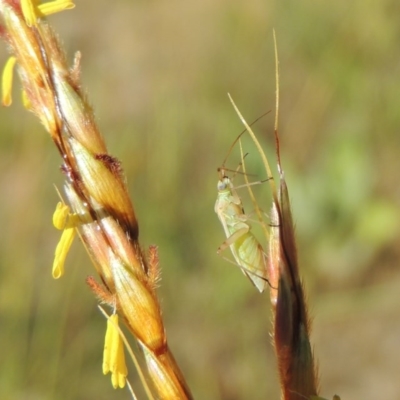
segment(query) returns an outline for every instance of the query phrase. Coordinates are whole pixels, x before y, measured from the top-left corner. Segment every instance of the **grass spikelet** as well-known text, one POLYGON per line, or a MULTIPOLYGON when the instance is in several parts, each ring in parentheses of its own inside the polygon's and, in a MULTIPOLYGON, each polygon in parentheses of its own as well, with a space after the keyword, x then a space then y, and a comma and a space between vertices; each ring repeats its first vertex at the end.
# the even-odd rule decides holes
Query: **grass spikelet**
POLYGON ((58 207, 54 220, 57 227, 63 230, 63 238, 58 247, 55 277, 62 276, 65 258, 72 241, 73 233, 77 231, 89 254, 104 286, 99 286, 92 277, 87 281, 95 295, 104 303, 113 303, 114 312, 108 323, 104 369, 112 373, 113 387, 124 387, 127 373, 123 358, 123 345, 115 328, 119 317, 138 341, 144 353, 150 380, 157 397, 165 399, 190 399, 191 395, 182 374, 169 349, 155 287, 158 277, 158 256, 155 248, 151 248, 148 262, 138 241, 139 230, 137 219, 126 187, 122 169, 118 160, 108 154, 105 143, 96 125, 92 109, 82 92, 79 80, 80 72, 80 56, 78 52, 72 69, 68 67, 61 47, 52 29, 42 17, 49 14, 74 7, 73 2, 61 0, 40 4, 32 0, 0 0, 0 15, 2 19, 2 32, 13 58, 3 75, 3 103, 11 105, 11 84, 13 64, 17 64, 19 75, 29 108, 39 119, 49 133, 61 156, 63 163, 62 167, 66 180, 64 189, 71 211, 67 208, 58 207))
MULTIPOLYGON (((309 337, 309 324, 303 291, 298 273, 297 260, 294 237, 294 232, 288 194, 283 172, 280 172, 279 192, 276 192, 275 185, 271 183, 273 202, 271 214, 272 232, 268 235, 269 247, 272 251, 268 256, 268 267, 271 281, 278 286, 272 286, 271 300, 274 310, 274 325, 273 340, 277 357, 283 400, 298 400, 302 398, 317 395, 317 381, 309 337), (275 287, 279 288, 276 294, 275 287)), ((271 178, 271 170, 265 155, 255 135, 231 98, 232 103, 245 126, 261 152, 267 174, 271 178)), ((281 171, 280 164, 277 169, 281 171)))
MULTIPOLYGON (((261 155, 272 193, 272 205, 270 215, 270 230, 265 234, 268 245, 268 279, 271 284, 270 291, 270 297, 274 312, 273 325, 273 341, 276 353, 283 400, 318 399, 318 378, 310 342, 310 322, 304 292, 299 273, 293 220, 290 205, 289 194, 281 164, 280 155, 278 129, 279 103, 279 84, 278 61, 275 33, 274 32, 276 64, 276 96, 275 139, 279 180, 278 191, 273 180, 270 165, 258 140, 230 96, 232 104, 261 155)), ((257 213, 261 221, 259 206, 255 204, 257 213)), ((250 193, 254 204, 254 196, 250 193)), ((264 224, 264 233, 267 228, 264 224)), ((241 149, 242 159, 244 153, 241 149)))

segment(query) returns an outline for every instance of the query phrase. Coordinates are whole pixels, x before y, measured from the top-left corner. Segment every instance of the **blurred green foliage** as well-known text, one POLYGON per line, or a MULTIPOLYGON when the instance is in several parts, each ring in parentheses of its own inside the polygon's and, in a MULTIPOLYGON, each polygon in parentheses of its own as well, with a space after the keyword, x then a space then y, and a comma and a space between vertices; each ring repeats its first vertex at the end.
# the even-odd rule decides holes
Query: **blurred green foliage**
MULTIPOLYGON (((399 207, 400 133, 399 92, 400 3, 395 0, 336 2, 258 0, 238 1, 95 1, 77 2, 77 9, 50 18, 65 44, 70 61, 75 50, 82 51, 83 79, 111 153, 122 161, 139 220, 143 247, 153 243, 159 246, 163 279, 159 291, 170 344, 197 399, 279 399, 279 390, 274 355, 269 336, 270 322, 268 296, 260 296, 236 268, 215 254, 225 237, 212 208, 216 197, 217 167, 222 164, 230 145, 242 127, 225 94, 229 91, 249 122, 275 106, 272 27, 276 29, 280 59, 281 106, 280 111, 281 152, 297 227, 300 266, 314 319, 314 349, 320 367, 322 392, 327 398, 338 392, 344 399, 399 398, 400 388, 397 372, 400 326, 399 295, 400 273, 399 207)), ((105 323, 83 278, 94 271, 80 244, 75 244, 67 262, 67 274, 59 281, 52 280, 50 272, 54 249, 60 234, 50 225, 57 198, 53 185, 62 188, 63 178, 58 168, 61 163, 50 139, 36 119, 19 105, 19 87, 16 83, 14 106, 0 110, 0 227, 0 399, 127 399, 127 392, 113 390, 109 378, 101 375, 101 360, 105 323)), ((254 126, 268 153, 274 161, 273 112, 254 126)), ((248 149, 248 170, 263 178, 258 153, 248 149)), ((268 185, 256 188, 261 209, 269 210, 268 185)), ((239 151, 235 148, 226 165, 234 169, 239 161, 239 151)), ((132 366, 131 374, 135 389, 141 394, 132 366)), ((5 45, 0 47, 1 63, 6 59, 5 45)))

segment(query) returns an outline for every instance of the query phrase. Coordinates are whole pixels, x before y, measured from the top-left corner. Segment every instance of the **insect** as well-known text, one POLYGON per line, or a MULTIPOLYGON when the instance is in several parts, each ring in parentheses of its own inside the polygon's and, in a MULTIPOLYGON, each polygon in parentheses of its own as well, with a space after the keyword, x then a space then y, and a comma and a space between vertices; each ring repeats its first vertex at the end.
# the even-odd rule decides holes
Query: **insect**
POLYGON ((236 262, 243 272, 260 292, 263 292, 268 283, 267 276, 267 257, 261 245, 251 231, 251 226, 246 222, 247 220, 241 200, 236 191, 231 180, 225 173, 225 168, 218 168, 219 178, 217 187, 218 194, 215 206, 215 211, 224 229, 227 238, 220 246, 217 251, 217 255, 229 247, 236 262))

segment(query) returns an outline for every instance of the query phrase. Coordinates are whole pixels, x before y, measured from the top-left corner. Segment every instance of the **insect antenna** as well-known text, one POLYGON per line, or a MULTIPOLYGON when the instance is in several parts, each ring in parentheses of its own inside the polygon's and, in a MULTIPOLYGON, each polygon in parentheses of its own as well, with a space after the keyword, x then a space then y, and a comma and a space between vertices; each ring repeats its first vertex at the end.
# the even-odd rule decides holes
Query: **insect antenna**
MULTIPOLYGON (((225 164, 231 152, 235 145, 246 131, 248 130, 246 129, 244 129, 235 139, 232 143, 224 160, 222 164, 222 166, 223 167, 218 168, 218 172, 219 172, 221 168, 224 169, 225 169, 225 164)), ((264 113, 253 121, 249 126, 253 126, 256 123, 262 118, 271 112, 271 110, 268 111, 264 113)), ((246 157, 248 153, 245 153, 247 154, 243 157, 246 157)))

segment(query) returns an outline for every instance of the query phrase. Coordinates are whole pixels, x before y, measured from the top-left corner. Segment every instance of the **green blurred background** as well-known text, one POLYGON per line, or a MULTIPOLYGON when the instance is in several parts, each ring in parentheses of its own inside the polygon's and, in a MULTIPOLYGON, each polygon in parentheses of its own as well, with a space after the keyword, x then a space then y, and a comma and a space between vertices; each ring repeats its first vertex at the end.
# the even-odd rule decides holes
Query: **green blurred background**
MULTIPOLYGON (((77 1, 76 9, 49 18, 65 45, 70 61, 75 50, 82 50, 83 80, 111 153, 122 161, 140 224, 142 245, 158 244, 163 277, 159 291, 170 345, 197 399, 279 399, 279 389, 274 355, 269 336, 271 316, 268 295, 260 296, 238 270, 215 253, 225 236, 213 210, 216 195, 217 167, 221 166, 231 143, 242 127, 226 96, 229 91, 249 122, 275 106, 274 55, 272 29, 276 30, 280 55, 281 91, 280 126, 282 157, 296 221, 300 263, 313 319, 313 343, 321 375, 321 394, 330 399, 335 392, 345 399, 400 398, 398 371, 400 352, 400 245, 399 226, 400 114, 398 110, 400 91, 400 3, 395 0, 279 1, 275 0, 127 1, 77 1)), ((100 371, 105 324, 83 279, 94 271, 80 243, 75 243, 68 258, 66 276, 55 282, 51 277, 51 263, 60 232, 52 228, 51 219, 58 198, 53 186, 62 187, 63 177, 59 170, 60 160, 49 137, 34 116, 25 111, 18 100, 20 88, 16 82, 13 107, 0 110, 0 399, 128 399, 127 390, 114 390, 100 371)), ((274 161, 273 112, 253 127, 274 161)), ((263 179, 260 158, 247 140, 248 170, 263 179)), ((256 188, 261 208, 268 210, 270 201, 267 186, 256 188)), ((226 164, 234 169, 240 159, 237 147, 226 164)), ((129 373, 140 398, 144 398, 132 366, 129 373)), ((6 61, 5 45, 0 45, 0 62, 6 61)))

